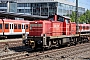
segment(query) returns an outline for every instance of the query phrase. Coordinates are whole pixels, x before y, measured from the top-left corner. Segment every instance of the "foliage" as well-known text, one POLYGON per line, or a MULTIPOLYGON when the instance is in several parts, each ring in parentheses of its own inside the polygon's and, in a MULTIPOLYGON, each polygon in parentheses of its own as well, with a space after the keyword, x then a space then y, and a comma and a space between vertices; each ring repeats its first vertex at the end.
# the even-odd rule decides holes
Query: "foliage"
POLYGON ((70 16, 72 22, 75 22, 75 12, 72 12, 72 14, 70 16))
MULTIPOLYGON (((90 10, 87 10, 85 13, 78 17, 78 19, 79 23, 90 23, 90 10)), ((72 14, 70 16, 72 22, 75 22, 75 12, 72 12, 72 14)))

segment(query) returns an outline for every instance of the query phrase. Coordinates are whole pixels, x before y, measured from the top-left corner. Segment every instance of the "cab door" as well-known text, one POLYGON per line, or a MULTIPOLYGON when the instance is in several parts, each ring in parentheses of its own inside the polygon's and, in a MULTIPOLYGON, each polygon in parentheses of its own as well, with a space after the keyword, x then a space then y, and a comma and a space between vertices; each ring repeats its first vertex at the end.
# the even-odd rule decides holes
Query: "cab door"
POLYGON ((10 30, 10 34, 13 34, 14 30, 13 26, 14 24, 13 23, 9 23, 10 27, 9 32, 10 30))

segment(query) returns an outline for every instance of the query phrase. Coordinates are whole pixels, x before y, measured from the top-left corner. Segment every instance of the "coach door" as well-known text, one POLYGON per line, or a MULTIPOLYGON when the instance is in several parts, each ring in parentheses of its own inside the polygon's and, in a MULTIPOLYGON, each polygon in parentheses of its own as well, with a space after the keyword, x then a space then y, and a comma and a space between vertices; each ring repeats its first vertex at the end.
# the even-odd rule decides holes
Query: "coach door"
POLYGON ((14 28, 13 27, 13 23, 10 23, 10 34, 13 34, 14 28))
POLYGON ((22 27, 22 33, 25 33, 25 24, 23 22, 22 27))

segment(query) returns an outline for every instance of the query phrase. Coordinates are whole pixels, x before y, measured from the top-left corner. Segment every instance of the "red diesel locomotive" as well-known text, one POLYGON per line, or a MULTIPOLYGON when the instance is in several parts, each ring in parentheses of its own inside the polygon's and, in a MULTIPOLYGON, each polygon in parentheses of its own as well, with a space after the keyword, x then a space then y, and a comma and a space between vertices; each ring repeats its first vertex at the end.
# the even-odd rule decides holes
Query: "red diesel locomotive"
MULTIPOLYGON (((57 15, 53 15, 51 16, 46 20, 37 20, 31 21, 29 25, 30 25, 29 34, 30 35, 25 38, 23 38, 23 42, 25 45, 26 46, 30 46, 32 48, 39 48, 37 47, 41 48, 45 48, 58 47, 62 45, 68 45, 68 46, 72 45, 76 45, 78 43, 88 42, 88 40, 89 42, 88 37, 83 38, 83 37, 79 35, 81 34, 76 34, 76 23, 75 22, 71 22, 69 17, 66 17, 57 15)), ((90 24, 78 24, 79 28, 78 32, 81 33, 83 33, 90 32, 90 24)))

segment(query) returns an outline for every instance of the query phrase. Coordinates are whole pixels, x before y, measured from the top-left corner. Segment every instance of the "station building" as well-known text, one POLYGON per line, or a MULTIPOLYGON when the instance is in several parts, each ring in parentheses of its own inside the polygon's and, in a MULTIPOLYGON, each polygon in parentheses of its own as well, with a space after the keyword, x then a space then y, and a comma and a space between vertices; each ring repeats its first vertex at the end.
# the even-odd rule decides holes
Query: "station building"
MULTIPOLYGON (((63 16, 72 14, 72 11, 75 11, 76 7, 75 8, 76 4, 75 3, 65 0, 1 0, 0 3, 0 11, 12 12, 17 13, 23 14, 21 13, 25 14, 36 15, 43 16, 47 16, 57 13, 55 14, 61 15, 65 15, 63 16)), ((85 8, 82 7, 78 7, 78 11, 79 13, 78 14, 80 15, 84 13, 85 12, 85 8)))

